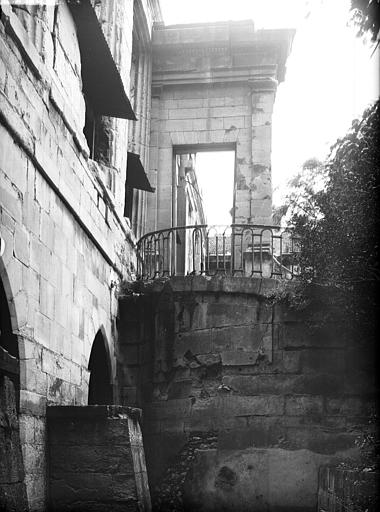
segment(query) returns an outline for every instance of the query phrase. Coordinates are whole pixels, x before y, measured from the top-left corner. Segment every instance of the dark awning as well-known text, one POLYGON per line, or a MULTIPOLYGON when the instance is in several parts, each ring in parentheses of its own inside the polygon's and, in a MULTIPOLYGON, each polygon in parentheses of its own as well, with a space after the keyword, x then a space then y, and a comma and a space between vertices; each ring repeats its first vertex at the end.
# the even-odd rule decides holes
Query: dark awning
POLYGON ((89 0, 67 0, 68 4, 76 25, 81 58, 83 90, 96 114, 135 120, 136 118, 126 93, 118 70, 114 61, 95 12, 89 0))
POLYGON ((140 155, 128 152, 127 169, 127 173, 126 186, 137 189, 151 192, 155 192, 155 188, 151 187, 150 183, 140 159, 140 155))

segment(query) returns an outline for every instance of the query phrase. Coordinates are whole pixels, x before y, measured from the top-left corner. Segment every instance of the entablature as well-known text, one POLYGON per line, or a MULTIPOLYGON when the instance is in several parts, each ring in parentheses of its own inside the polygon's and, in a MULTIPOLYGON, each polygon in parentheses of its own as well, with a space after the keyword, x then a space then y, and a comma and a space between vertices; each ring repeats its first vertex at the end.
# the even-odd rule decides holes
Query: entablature
POLYGON ((225 70, 229 70, 230 75, 245 76, 243 81, 250 80, 252 75, 262 75, 280 82, 284 80, 286 60, 290 52, 291 46, 295 31, 291 29, 263 30, 254 31, 253 21, 248 20, 235 22, 205 23, 198 24, 166 26, 159 24, 155 25, 153 35, 153 81, 171 81, 174 73, 187 73, 189 82, 191 74, 198 73, 208 73, 205 84, 218 79, 219 70, 226 75, 225 70))

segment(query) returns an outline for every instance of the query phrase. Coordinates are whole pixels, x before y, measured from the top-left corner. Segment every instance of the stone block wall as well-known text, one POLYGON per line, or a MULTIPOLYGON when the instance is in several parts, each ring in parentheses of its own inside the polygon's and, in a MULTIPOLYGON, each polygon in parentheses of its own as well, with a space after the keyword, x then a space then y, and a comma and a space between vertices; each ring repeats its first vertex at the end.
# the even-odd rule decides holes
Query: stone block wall
POLYGON ((122 295, 123 299, 119 303, 118 330, 119 334, 118 343, 120 362, 119 376, 120 376, 119 384, 120 388, 121 402, 125 405, 140 407, 144 401, 144 397, 147 389, 151 390, 153 385, 151 377, 152 373, 151 369, 153 357, 152 348, 152 343, 155 337, 155 321, 153 305, 149 299, 145 300, 144 296, 138 294, 134 296, 133 291, 131 295, 122 295))
MULTIPOLYGON (((20 397, 19 426, 29 510, 41 510, 45 507, 46 487, 46 404, 87 405, 89 377, 88 365, 92 344, 100 328, 109 347, 111 373, 114 389, 114 402, 119 400, 116 378, 117 371, 116 322, 118 308, 117 291, 120 279, 132 279, 135 267, 134 237, 129 224, 123 217, 124 189, 126 171, 128 122, 124 120, 114 120, 112 128, 110 165, 115 169, 117 180, 114 196, 108 188, 100 165, 89 159, 89 150, 83 131, 85 120, 85 103, 82 91, 81 58, 75 24, 66 2, 43 6, 29 5, 24 8, 2 4, 0 24, 0 197, 1 237, 5 244, 5 253, 0 259, 0 275, 8 301, 12 306, 12 331, 17 336, 20 365, 20 397)), ((133 14, 133 1, 116 0, 112 2, 94 2, 113 56, 125 84, 129 84, 133 14), (125 22, 126 33, 122 36, 120 24, 125 22)))
MULTIPOLYGON (((151 486, 158 497, 168 486, 182 495, 188 510, 246 510, 254 503, 258 510, 315 511, 317 500, 318 470, 320 465, 356 456, 355 440, 368 419, 369 409, 375 395, 374 364, 359 347, 351 346, 338 323, 321 326, 321 311, 307 310, 296 311, 280 305, 273 306, 268 300, 278 283, 269 279, 187 277, 151 283, 139 291, 151 297, 155 316, 155 334, 150 340, 151 352, 150 362, 139 377, 144 418, 144 439, 151 486), (194 437, 206 437, 191 463, 183 468, 180 463, 182 455, 193 442, 194 437), (178 478, 179 467, 184 474, 180 486, 171 485, 171 478, 178 478)), ((136 353, 143 355, 142 346, 135 340, 136 353)))
MULTIPOLYGON (((159 101, 153 99, 152 116, 151 155, 150 167, 157 170, 156 182, 157 190, 157 213, 153 205, 149 216, 152 229, 160 229, 170 226, 172 222, 173 194, 172 186, 173 162, 176 147, 186 146, 191 150, 206 148, 210 151, 222 148, 236 150, 235 185, 234 201, 236 222, 254 221, 259 224, 270 221, 271 212, 261 202, 265 195, 270 203, 271 193, 270 173, 256 189, 260 195, 253 200, 251 196, 251 188, 259 178, 252 178, 252 146, 256 146, 255 162, 262 167, 258 175, 263 176, 270 166, 270 145, 271 135, 270 124, 274 95, 270 93, 253 94, 249 85, 215 85, 211 92, 206 85, 197 85, 165 88, 160 94, 159 101), (258 141, 252 131, 252 100, 266 112, 267 130, 258 141), (264 145, 268 147, 259 154, 259 149, 264 145), (154 140, 157 140, 157 147, 153 148, 154 140)), ((152 196, 151 201, 156 201, 152 196)))
POLYGON ((127 407, 113 406, 88 406, 86 407, 48 407, 47 414, 49 462, 49 510, 58 511, 101 511, 132 511, 147 512, 151 511, 150 498, 140 424, 141 411, 127 407))
POLYGON ((370 512, 375 512, 379 506, 379 475, 377 471, 370 472, 356 469, 347 469, 331 466, 324 466, 320 468, 319 476, 318 497, 318 512, 327 512, 363 510, 370 512))
POLYGON ((292 36, 292 31, 255 31, 251 21, 199 24, 168 27, 157 26, 153 34, 153 68, 152 111, 150 149, 150 174, 152 183, 157 189, 157 197, 148 197, 148 231, 176 225, 176 177, 174 173, 173 159, 177 150, 195 152, 204 150, 235 149, 234 222, 239 223, 271 224, 271 199, 272 195, 270 165, 271 159, 271 121, 277 81, 283 79, 282 72, 292 36))

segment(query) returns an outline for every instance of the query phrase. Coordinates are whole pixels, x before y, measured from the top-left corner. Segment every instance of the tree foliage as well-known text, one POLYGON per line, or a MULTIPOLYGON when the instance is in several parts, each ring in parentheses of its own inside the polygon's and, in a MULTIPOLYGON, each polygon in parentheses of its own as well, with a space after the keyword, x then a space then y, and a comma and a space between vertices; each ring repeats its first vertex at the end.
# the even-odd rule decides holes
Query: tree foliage
POLYGON ((301 241, 300 265, 302 282, 306 285, 310 283, 328 288, 333 291, 335 310, 339 309, 353 326, 365 336, 376 328, 376 321, 379 311, 379 300, 377 295, 380 279, 379 256, 379 226, 380 216, 379 207, 380 163, 380 104, 378 102, 366 111, 360 121, 354 121, 349 132, 335 143, 326 162, 313 168, 315 173, 314 182, 319 176, 324 185, 318 190, 309 185, 305 188, 302 177, 305 172, 305 166, 300 180, 295 185, 299 193, 297 197, 293 194, 287 204, 291 211, 290 222, 301 241))
POLYGON ((377 41, 380 28, 380 0, 351 0, 351 8, 353 15, 353 20, 358 28, 358 35, 362 36, 366 33, 370 33, 373 42, 377 41))
POLYGON ((288 181, 286 199, 285 203, 274 209, 273 214, 273 221, 276 225, 285 222, 289 224, 296 214, 308 216, 310 221, 319 217, 319 213, 313 197, 319 191, 323 189, 326 183, 326 173, 322 162, 315 158, 310 158, 304 162, 301 169, 288 181))

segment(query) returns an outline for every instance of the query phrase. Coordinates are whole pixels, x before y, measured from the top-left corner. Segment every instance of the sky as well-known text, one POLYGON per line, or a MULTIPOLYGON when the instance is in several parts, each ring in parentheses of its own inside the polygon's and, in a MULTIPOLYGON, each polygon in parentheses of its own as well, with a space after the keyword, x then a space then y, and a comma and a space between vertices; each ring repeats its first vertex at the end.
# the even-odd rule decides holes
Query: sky
MULTIPOLYGON (((322 160, 327 156, 329 148, 337 138, 346 133, 353 119, 359 117, 365 108, 379 96, 379 51, 372 55, 374 49, 362 39, 355 36, 355 28, 347 25, 349 0, 191 0, 161 0, 163 15, 166 24, 246 19, 253 19, 256 28, 296 28, 296 33, 288 60, 285 80, 278 88, 272 122, 272 179, 274 194, 273 199, 275 204, 280 204, 286 193, 286 183, 300 168, 305 160, 316 157, 322 160)), ((208 160, 204 171, 199 160, 197 167, 199 174, 210 168, 208 160)), ((218 166, 218 172, 226 174, 228 167, 218 166)), ((210 211, 215 210, 218 200, 214 195, 214 204, 210 206, 210 211)), ((231 208, 231 204, 225 207, 225 213, 231 208)), ((201 183, 202 188, 207 187, 207 183, 201 183)), ((223 192, 222 196, 227 197, 227 193, 223 192)))
POLYGON ((233 221, 230 212, 233 205, 233 192, 235 155, 233 151, 218 151, 213 153, 207 152, 199 152, 196 156, 196 166, 198 182, 202 195, 207 223, 210 225, 229 225, 233 221), (221 183, 220 176, 221 172, 223 175, 223 186, 216 188, 214 183, 221 183))

